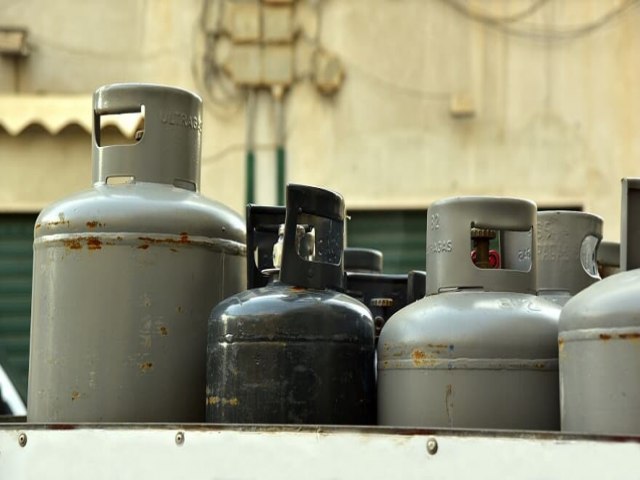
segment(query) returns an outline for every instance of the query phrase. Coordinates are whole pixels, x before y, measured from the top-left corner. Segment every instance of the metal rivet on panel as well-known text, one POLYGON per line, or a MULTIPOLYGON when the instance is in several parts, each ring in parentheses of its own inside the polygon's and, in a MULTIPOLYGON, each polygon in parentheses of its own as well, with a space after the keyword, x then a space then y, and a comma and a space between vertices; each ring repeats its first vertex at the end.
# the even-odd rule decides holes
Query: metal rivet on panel
POLYGON ((433 455, 437 453, 438 449, 438 443, 436 439, 432 437, 431 437, 427 439, 427 445, 426 443, 427 450, 430 455, 433 455))

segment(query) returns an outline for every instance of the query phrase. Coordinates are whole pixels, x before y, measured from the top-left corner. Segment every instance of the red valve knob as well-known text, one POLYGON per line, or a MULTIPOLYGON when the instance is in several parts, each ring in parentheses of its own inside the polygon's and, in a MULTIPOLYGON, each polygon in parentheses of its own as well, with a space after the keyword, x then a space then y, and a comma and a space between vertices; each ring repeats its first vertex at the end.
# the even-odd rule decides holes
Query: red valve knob
MULTIPOLYGON (((500 255, 496 250, 491 249, 489 252, 489 268, 494 269, 499 269, 501 264, 501 260, 500 255)), ((477 253, 475 249, 471 252, 471 258, 474 264, 478 263, 477 262, 477 253)))

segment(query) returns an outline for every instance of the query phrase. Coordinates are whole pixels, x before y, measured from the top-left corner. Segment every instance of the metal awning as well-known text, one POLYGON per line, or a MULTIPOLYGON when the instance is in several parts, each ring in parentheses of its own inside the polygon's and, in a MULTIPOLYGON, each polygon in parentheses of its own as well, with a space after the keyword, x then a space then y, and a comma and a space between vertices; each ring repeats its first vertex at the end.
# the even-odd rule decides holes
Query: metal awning
MULTIPOLYGON (((13 95, 0 95, 0 127, 13 136, 18 136, 28 127, 32 125, 39 125, 51 134, 56 135, 66 127, 72 125, 77 125, 91 134, 93 121, 92 102, 92 95, 88 94, 68 95, 39 95, 15 94, 13 95)), ((123 114, 103 117, 101 122, 103 126, 114 126, 126 137, 133 138, 136 131, 140 126, 140 119, 139 114, 123 114)))

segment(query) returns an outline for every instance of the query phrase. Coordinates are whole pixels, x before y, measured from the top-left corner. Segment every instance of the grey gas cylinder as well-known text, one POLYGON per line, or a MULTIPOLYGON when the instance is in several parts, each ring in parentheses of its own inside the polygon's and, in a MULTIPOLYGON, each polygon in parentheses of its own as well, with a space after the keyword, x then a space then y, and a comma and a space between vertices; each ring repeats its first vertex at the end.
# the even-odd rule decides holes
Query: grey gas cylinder
POLYGON ((559 413, 557 347, 558 306, 536 296, 536 205, 526 200, 491 197, 458 197, 438 201, 429 208, 427 230, 426 297, 407 306, 389 319, 382 331, 378 346, 378 422, 384 425, 476 428, 536 429, 551 430, 559 429, 559 413), (529 266, 521 271, 500 268, 499 253, 510 248, 505 232, 525 232, 532 231, 529 266))
POLYGON ((640 261, 638 244, 640 235, 640 179, 624 179, 622 186, 622 230, 620 248, 621 266, 625 266, 627 270, 606 278, 577 294, 564 307, 560 319, 559 348, 562 431, 571 432, 640 435, 640 294, 640 261))
POLYGON ((543 211, 538 213, 537 249, 538 253, 538 295, 562 306, 573 296, 585 288, 600 280, 596 258, 598 245, 602 238, 602 219, 598 216, 589 213, 570 211, 543 211))
POLYGON ((338 291, 343 288, 343 260, 345 211, 343 198, 334 192, 310 186, 287 185, 286 214, 279 279, 264 287, 246 291, 224 300, 212 311, 209 322, 206 404, 208 422, 235 423, 360 424, 371 424, 376 416, 373 409, 375 395, 374 360, 374 327, 370 312, 362 303, 338 291))
POLYGON ((35 228, 28 410, 29 422, 196 422, 205 420, 204 402, 207 316, 213 306, 224 298, 243 289, 245 282, 244 221, 233 211, 200 195, 201 99, 182 89, 140 84, 118 84, 101 87, 94 93, 93 164, 93 187, 51 205, 40 213, 35 228), (100 135, 100 116, 144 110, 144 131, 135 144, 103 146, 100 135))

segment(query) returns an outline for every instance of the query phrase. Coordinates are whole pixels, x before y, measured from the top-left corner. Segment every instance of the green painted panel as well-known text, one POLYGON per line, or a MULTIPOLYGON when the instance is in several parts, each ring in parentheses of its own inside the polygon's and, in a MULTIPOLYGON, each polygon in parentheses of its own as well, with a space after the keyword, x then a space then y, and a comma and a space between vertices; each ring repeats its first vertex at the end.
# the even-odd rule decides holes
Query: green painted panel
POLYGON ((411 270, 424 270, 426 261, 426 225, 427 217, 426 210, 349 210, 348 214, 350 218, 347 225, 347 246, 354 247, 372 248, 382 251, 384 256, 384 273, 406 273, 411 270))
POLYGON ((33 252, 32 254, 33 230, 37 214, 0 214, 0 362, 22 396, 26 400, 28 375, 30 320, 33 252))

